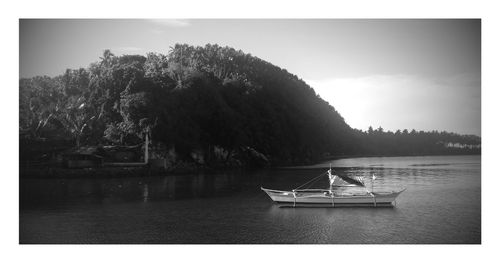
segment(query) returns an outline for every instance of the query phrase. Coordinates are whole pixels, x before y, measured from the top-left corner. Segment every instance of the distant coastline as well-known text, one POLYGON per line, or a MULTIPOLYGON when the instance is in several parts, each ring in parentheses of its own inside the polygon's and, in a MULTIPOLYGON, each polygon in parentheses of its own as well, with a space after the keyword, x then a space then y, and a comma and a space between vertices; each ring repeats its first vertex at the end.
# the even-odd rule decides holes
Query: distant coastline
POLYGON ((330 160, 334 160, 352 158, 361 158, 382 157, 408 157, 429 156, 448 156, 469 155, 481 155, 481 152, 477 153, 466 153, 446 154, 429 154, 421 155, 423 154, 403 155, 365 155, 361 154, 355 155, 340 155, 330 156, 323 158, 322 158, 320 162, 322 162, 330 160))

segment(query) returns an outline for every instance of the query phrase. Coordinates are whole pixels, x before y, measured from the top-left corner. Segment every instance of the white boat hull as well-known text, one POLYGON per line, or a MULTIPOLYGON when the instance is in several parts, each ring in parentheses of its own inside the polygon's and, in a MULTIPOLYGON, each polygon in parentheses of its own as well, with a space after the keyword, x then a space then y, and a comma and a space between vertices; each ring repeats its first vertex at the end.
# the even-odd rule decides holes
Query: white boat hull
POLYGON ((333 194, 328 191, 295 192, 291 191, 283 191, 260 188, 267 193, 274 202, 291 204, 295 206, 300 204, 313 205, 311 204, 334 206, 332 207, 339 206, 393 206, 399 194, 405 190, 397 192, 378 193, 354 194, 353 195, 345 194, 339 195, 333 194))

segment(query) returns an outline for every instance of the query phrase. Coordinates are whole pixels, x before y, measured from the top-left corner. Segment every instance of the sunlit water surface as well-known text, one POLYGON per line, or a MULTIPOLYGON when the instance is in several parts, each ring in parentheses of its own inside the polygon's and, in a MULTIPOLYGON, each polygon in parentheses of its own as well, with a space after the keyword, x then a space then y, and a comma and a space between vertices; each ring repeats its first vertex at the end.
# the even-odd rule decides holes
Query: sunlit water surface
MULTIPOLYGON (((235 172, 207 175, 185 175, 164 177, 52 179, 20 179, 20 243, 329 243, 333 244, 398 243, 481 243, 481 156, 434 156, 429 157, 400 157, 344 159, 296 169, 268 170, 242 173, 235 172), (374 191, 407 189, 397 200, 397 207, 390 208, 283 208, 273 203, 260 187, 289 190, 324 172, 331 163, 337 172, 364 177, 368 188, 371 188, 371 174, 375 174, 374 191)), ((318 182, 318 186, 328 184, 326 178, 318 182)))

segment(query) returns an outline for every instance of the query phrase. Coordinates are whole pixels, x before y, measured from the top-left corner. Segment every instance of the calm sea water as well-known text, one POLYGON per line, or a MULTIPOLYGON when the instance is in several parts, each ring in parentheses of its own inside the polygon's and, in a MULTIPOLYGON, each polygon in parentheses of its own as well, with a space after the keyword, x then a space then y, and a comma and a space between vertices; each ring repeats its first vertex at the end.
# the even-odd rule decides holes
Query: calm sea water
MULTIPOLYGON (((402 157, 342 159, 307 167, 240 173, 236 172, 207 175, 203 174, 161 177, 82 179, 20 179, 20 243, 272 243, 388 244, 407 243, 481 243, 481 156, 434 156, 429 157, 402 157), (374 172, 377 177, 373 186, 375 190, 390 190, 407 189, 397 200, 397 206, 393 208, 283 208, 272 202, 260 187, 289 190, 324 172, 331 163, 338 173, 364 176, 371 188, 369 179, 374 172)), ((327 178, 318 182, 318 186, 327 184, 327 178)))

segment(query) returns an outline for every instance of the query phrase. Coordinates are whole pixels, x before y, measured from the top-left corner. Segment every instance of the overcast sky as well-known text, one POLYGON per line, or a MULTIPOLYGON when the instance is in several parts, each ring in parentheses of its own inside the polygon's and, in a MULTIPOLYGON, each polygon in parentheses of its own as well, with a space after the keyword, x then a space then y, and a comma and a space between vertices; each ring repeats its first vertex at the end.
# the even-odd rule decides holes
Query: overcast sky
POLYGON ((20 20, 20 77, 43 75, 54 76, 63 73, 66 68, 85 67, 99 59, 104 49, 109 49, 116 54, 145 54, 149 52, 167 53, 168 49, 176 43, 187 43, 193 45, 204 45, 208 43, 230 46, 261 58, 287 70, 303 79, 316 90, 318 94, 336 108, 351 127, 366 130, 369 126, 382 127, 386 130, 408 129, 425 130, 443 130, 465 134, 481 135, 481 20, 245 20, 226 20, 20 20))

